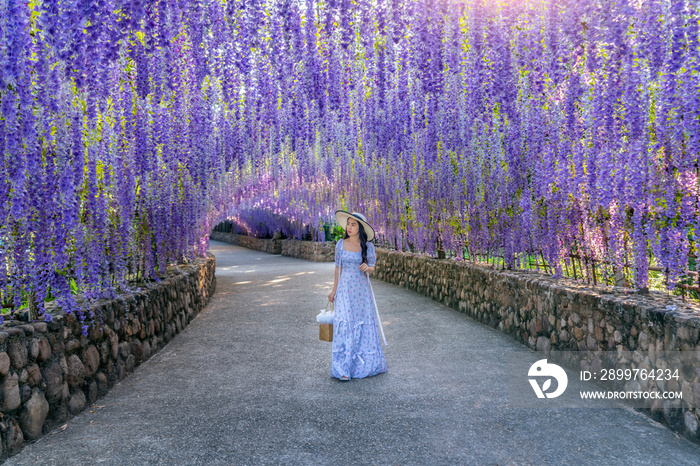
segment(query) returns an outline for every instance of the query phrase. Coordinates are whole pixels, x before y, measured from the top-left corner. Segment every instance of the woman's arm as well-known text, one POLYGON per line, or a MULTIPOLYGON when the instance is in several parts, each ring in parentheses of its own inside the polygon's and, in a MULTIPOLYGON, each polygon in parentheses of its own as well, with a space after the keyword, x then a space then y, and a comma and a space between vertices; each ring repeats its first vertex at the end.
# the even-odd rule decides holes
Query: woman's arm
POLYGON ((332 291, 329 293, 328 297, 329 301, 334 302, 336 291, 337 293, 337 288, 340 274, 342 270, 341 264, 340 255, 342 251, 342 239, 336 244, 335 257, 335 261, 336 267, 335 265, 334 283, 332 291))
POLYGON ((376 259, 376 253, 375 248, 373 243, 368 243, 367 256, 367 263, 362 263, 360 266, 360 271, 365 272, 374 273, 375 269, 376 259))
POLYGON ((335 270, 334 283, 332 291, 329 293, 328 297, 329 301, 334 302, 336 291, 337 293, 338 280, 340 272, 342 268, 336 265, 335 270))
POLYGON ((335 269, 335 273, 333 291, 335 292, 337 289, 338 281, 340 273, 342 269, 342 267, 336 266, 335 269))
POLYGON ((375 266, 368 266, 364 263, 363 262, 360 266, 360 270, 363 272, 367 272, 372 273, 375 271, 375 266))

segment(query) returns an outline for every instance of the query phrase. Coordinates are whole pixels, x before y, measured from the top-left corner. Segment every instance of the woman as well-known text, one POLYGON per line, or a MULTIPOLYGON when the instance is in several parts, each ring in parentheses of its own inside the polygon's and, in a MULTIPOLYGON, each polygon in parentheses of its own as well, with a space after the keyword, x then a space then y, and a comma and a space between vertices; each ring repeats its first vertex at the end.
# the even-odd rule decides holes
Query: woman
POLYGON ((373 273, 375 269, 376 255, 374 244, 370 242, 374 237, 374 231, 362 214, 338 210, 335 215, 338 224, 345 229, 345 237, 337 242, 335 252, 335 279, 333 289, 328 296, 328 300, 335 303, 335 314, 333 332, 331 376, 346 381, 352 378, 361 378, 376 375, 387 371, 387 364, 380 342, 373 299, 366 272, 373 273))

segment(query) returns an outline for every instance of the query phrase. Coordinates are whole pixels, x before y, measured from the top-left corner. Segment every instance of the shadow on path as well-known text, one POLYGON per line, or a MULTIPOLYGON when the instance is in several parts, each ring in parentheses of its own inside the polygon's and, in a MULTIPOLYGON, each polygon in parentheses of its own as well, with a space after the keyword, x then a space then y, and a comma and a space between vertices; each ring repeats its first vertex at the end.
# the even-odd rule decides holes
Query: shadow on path
MULTIPOLYGON (((212 240, 209 248, 216 257, 217 290, 208 306, 173 340, 87 410, 67 422, 67 429, 47 434, 8 460, 7 464, 403 464, 643 464, 661 461, 668 464, 698 464, 700 448, 626 405, 613 409, 517 409, 506 407, 507 354, 525 348, 508 337, 428 298, 384 282, 372 281, 389 345, 385 350, 390 372, 375 377, 342 382, 330 378, 330 343, 319 341, 315 316, 325 305, 332 285, 334 264, 311 262, 259 252, 212 240)), ((523 368, 534 362, 537 356, 523 351, 523 368)))

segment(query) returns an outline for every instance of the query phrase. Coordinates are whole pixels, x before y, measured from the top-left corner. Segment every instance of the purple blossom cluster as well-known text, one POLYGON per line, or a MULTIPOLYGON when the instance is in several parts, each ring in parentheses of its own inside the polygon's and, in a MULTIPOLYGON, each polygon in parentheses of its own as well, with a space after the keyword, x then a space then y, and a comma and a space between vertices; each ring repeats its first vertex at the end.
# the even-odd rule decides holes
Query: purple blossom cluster
MULTIPOLYGON (((273 116, 248 132, 249 149, 234 175, 236 185, 228 216, 249 233, 265 235, 276 230, 297 238, 331 219, 337 206, 363 211, 377 224, 380 240, 399 249, 433 253, 441 248, 454 257, 501 256, 507 267, 524 267, 536 256, 557 276, 574 266, 571 257, 597 263, 611 277, 627 267, 637 287, 648 285, 650 265, 663 268, 670 290, 685 276, 695 256, 698 225, 698 153, 700 149, 700 82, 697 2, 662 0, 635 2, 578 1, 386 1, 372 2, 304 2, 303 8, 290 1, 281 2, 279 18, 285 38, 282 57, 272 43, 251 61, 251 76, 275 76, 277 92, 270 94, 265 80, 253 79, 241 86, 245 93, 271 99, 273 116)), ((241 101, 240 114, 253 110, 241 101)))
MULTIPOLYGON (((22 2, 13 0, 0 3, 0 218, 0 264, 0 304, 14 313, 25 306, 31 307, 38 317, 51 320, 44 303, 51 300, 68 313, 76 313, 85 333, 96 316, 86 311, 97 298, 114 296, 121 291, 132 291, 146 281, 163 279, 170 265, 190 261, 205 254, 209 230, 221 219, 234 182, 225 170, 239 149, 236 141, 224 138, 228 129, 237 125, 223 98, 223 81, 211 73, 212 66, 228 54, 207 33, 212 26, 201 2, 132 1, 22 2)), ((232 26, 220 15, 216 23, 220 31, 230 31, 232 26)), ((210 2, 212 17, 221 13, 220 2, 210 2)))
POLYGON ((85 309, 96 299, 134 288, 139 280, 160 280, 170 265, 204 255, 211 227, 228 218, 250 234, 324 239, 323 228, 338 207, 361 211, 376 225, 379 240, 398 249, 435 254, 440 248, 456 258, 500 255, 508 267, 525 267, 531 257, 541 257, 556 275, 571 266, 572 255, 606 265, 611 276, 624 267, 632 269, 637 287, 647 286, 650 266, 662 267, 671 289, 685 277, 697 253, 698 211, 698 154, 700 150, 700 68, 697 1, 681 0, 606 1, 558 0, 405 0, 349 1, 246 0, 33 2, 6 0, 0 4, 0 247, 2 306, 18 309, 25 301, 34 303, 45 318, 44 301, 54 297, 60 307, 91 321, 85 309))

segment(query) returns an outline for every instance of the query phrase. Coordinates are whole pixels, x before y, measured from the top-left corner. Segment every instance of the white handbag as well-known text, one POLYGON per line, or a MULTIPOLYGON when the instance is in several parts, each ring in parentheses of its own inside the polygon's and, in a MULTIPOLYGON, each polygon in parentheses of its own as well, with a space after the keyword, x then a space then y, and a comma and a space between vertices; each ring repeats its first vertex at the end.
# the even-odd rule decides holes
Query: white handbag
POLYGON ((330 311, 327 307, 331 304, 330 300, 327 304, 325 309, 321 309, 320 313, 316 316, 317 321, 321 324, 333 324, 334 316, 334 309, 333 305, 330 311))

